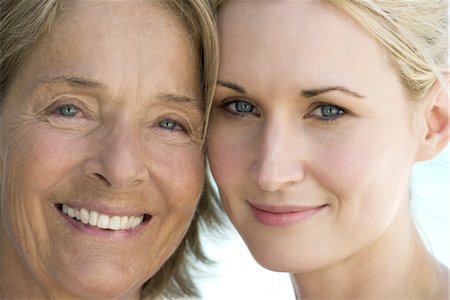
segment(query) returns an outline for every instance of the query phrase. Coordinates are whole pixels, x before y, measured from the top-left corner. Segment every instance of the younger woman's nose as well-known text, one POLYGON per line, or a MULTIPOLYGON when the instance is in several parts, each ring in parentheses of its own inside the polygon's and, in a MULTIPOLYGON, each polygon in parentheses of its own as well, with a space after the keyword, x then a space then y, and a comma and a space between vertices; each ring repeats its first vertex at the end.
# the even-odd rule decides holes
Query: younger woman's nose
POLYGON ((304 176, 304 172, 301 147, 303 146, 296 143, 297 138, 293 135, 294 133, 283 126, 271 127, 267 125, 257 138, 258 142, 254 146, 254 152, 255 156, 253 165, 251 167, 251 176, 261 190, 268 192, 272 192, 300 182, 304 176))

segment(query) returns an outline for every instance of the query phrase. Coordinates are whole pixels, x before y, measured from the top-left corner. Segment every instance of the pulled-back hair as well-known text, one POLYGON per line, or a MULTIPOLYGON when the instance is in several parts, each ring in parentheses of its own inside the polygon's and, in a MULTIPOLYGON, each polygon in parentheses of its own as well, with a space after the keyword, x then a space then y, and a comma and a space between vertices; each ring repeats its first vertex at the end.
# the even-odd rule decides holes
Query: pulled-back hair
MULTIPOLYGON (((62 9, 68 2, 67 0, 0 0, 0 107, 17 72, 25 56, 32 51, 37 42, 50 33, 62 9)), ((206 175, 204 191, 201 196, 195 215, 186 235, 175 252, 171 255, 158 272, 144 284, 141 295, 142 299, 150 299, 158 297, 177 298, 197 297, 198 292, 192 277, 192 273, 198 262, 209 263, 208 259, 203 253, 199 238, 200 229, 211 229, 220 223, 218 200, 213 190, 209 177, 206 175)), ((159 0, 154 2, 173 14, 182 21, 190 35, 199 56, 201 81, 201 89, 204 106, 205 117, 204 130, 206 129, 218 68, 218 46, 216 29, 210 6, 206 0, 159 0)))
POLYGON ((445 77, 448 73, 448 28, 447 1, 441 0, 357 0, 333 1, 322 1, 346 13, 372 34, 387 50, 390 61, 397 71, 405 88, 412 100, 420 100, 424 98, 438 80, 444 88, 448 88, 445 77))

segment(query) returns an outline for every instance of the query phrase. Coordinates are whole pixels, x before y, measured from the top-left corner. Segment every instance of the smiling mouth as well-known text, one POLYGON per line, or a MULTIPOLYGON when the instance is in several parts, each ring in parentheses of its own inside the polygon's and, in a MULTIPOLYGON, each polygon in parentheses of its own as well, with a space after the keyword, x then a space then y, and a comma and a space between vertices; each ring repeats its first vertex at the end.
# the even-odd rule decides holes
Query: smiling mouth
POLYGON ((147 214, 143 214, 142 216, 112 216, 99 213, 93 210, 88 210, 84 208, 73 208, 65 204, 56 204, 57 209, 67 216, 84 224, 101 229, 108 230, 118 231, 119 230, 129 230, 133 229, 149 220, 150 220, 151 216, 147 214))

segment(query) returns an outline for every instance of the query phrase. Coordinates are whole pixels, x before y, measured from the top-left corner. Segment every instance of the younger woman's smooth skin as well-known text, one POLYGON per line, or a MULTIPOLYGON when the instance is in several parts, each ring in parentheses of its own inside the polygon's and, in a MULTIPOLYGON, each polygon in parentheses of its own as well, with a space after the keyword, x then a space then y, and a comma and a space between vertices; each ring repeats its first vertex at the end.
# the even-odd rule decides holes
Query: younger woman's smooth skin
POLYGON ((417 161, 434 157, 448 142, 447 98, 438 85, 422 104, 412 104, 383 47, 347 15, 313 1, 229 1, 219 8, 219 25, 221 44, 221 62, 208 141, 210 163, 226 211, 257 261, 267 269, 294 273, 293 277, 299 296, 334 299, 385 299, 391 297, 410 299, 419 295, 429 299, 445 289, 446 273, 428 253, 422 243, 409 214, 409 184, 412 166, 417 161))

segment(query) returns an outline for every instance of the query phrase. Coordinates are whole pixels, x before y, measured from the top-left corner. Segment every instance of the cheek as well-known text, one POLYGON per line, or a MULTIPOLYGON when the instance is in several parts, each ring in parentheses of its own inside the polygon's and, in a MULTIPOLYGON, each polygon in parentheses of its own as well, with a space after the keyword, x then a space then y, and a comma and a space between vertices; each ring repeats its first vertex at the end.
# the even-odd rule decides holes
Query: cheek
POLYGON ((35 207, 39 206, 38 196, 41 196, 64 177, 77 163, 77 158, 80 157, 83 150, 79 142, 53 133, 37 126, 31 126, 15 133, 4 154, 4 182, 2 185, 2 191, 9 204, 14 205, 27 204, 22 207, 31 213, 36 212, 35 207))
POLYGON ((400 127, 396 132, 384 130, 379 124, 371 124, 355 129, 349 134, 339 136, 339 140, 332 140, 327 147, 322 146, 314 147, 315 158, 321 158, 311 165, 314 175, 320 178, 319 182, 328 190, 332 192, 339 201, 340 210, 348 209, 357 215, 361 216, 361 210, 375 214, 380 213, 398 206, 408 188, 409 176, 413 162, 413 154, 409 132, 400 127), (396 175, 392 177, 394 171, 396 175))
POLYGON ((236 185, 240 182, 245 175, 249 154, 253 152, 248 148, 248 143, 242 142, 238 142, 234 143, 225 136, 227 135, 215 134, 208 139, 208 156, 211 168, 211 171, 216 182, 220 189, 221 194, 225 193, 229 190, 235 190, 236 185))
MULTIPOLYGON (((204 157, 200 149, 189 149, 173 148, 157 154, 158 172, 158 178, 154 177, 155 185, 159 190, 164 199, 164 212, 158 220, 159 224, 153 226, 159 230, 155 234, 158 238, 150 240, 150 244, 143 248, 143 255, 144 259, 151 259, 151 263, 157 264, 165 262, 167 258, 171 255, 182 240, 189 227, 194 216, 199 199, 203 188, 205 173, 205 168, 204 157)), ((154 265, 151 269, 155 270, 159 269, 160 265, 154 265)))
POLYGON ((154 175, 158 185, 166 199, 168 206, 182 214, 188 214, 192 213, 196 206, 203 188, 205 172, 205 161, 204 156, 199 147, 182 147, 172 146, 174 147, 158 150, 159 153, 155 155, 153 160, 158 166, 154 175))
POLYGON ((246 173, 251 162, 252 156, 255 160, 255 141, 258 136, 259 124, 250 123, 237 125, 228 120, 224 120, 225 117, 218 114, 212 116, 212 122, 208 130, 208 156, 213 176, 219 187, 221 192, 229 190, 236 190, 236 185, 243 182, 242 179, 248 177, 246 173))
POLYGON ((20 180, 21 190, 24 192, 38 195, 43 193, 59 182, 66 175, 78 165, 86 150, 85 143, 75 138, 56 134, 51 131, 36 129, 38 130, 31 130, 30 134, 18 135, 9 148, 7 158, 8 164, 6 171, 8 178, 20 180))
POLYGON ((49 243, 52 239, 50 234, 51 226, 47 213, 50 205, 45 196, 48 191, 61 180, 76 163, 73 158, 80 157, 80 149, 75 141, 66 139, 45 130, 37 125, 25 127, 15 131, 4 153, 4 177, 1 186, 1 200, 4 223, 11 238, 23 255, 32 265, 51 256, 52 248, 49 243))

